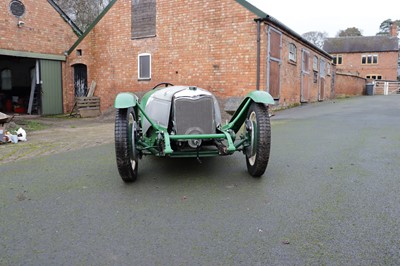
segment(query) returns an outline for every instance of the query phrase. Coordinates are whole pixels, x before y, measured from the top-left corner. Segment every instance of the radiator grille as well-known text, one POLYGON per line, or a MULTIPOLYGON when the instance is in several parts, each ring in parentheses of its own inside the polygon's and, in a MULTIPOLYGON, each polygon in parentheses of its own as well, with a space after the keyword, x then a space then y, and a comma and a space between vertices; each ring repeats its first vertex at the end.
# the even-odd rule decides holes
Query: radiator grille
POLYGON ((190 98, 184 97, 175 99, 174 104, 174 115, 176 134, 211 134, 215 133, 214 105, 212 96, 202 96, 198 98, 190 98))

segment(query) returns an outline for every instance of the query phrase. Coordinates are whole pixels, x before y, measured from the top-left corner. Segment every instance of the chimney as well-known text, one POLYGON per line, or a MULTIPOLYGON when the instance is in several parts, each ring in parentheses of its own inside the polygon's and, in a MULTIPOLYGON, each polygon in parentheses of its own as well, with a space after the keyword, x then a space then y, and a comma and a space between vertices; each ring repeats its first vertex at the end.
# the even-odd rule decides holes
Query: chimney
POLYGON ((395 37, 399 36, 398 35, 398 28, 397 23, 393 22, 390 25, 390 36, 395 37))

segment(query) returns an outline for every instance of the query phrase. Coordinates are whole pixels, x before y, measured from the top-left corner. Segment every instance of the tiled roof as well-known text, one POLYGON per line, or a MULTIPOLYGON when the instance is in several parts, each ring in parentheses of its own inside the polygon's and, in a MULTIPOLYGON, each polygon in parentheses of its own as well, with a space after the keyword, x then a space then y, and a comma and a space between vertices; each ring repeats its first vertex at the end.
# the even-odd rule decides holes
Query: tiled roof
POLYGON ((346 53, 369 52, 381 52, 398 51, 399 47, 398 38, 389 36, 375 36, 365 37, 359 36, 361 37, 348 37, 330 38, 326 38, 323 49, 327 52, 331 54, 340 53, 346 53))

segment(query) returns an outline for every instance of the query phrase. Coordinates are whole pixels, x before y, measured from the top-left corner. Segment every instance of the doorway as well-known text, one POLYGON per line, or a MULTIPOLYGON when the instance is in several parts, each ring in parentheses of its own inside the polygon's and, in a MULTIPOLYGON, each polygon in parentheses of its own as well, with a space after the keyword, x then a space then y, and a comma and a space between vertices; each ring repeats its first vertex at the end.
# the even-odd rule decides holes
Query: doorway
POLYGON ((75 97, 83 97, 87 96, 87 66, 83 64, 76 64, 72 67, 74 67, 74 83, 75 93, 75 97))

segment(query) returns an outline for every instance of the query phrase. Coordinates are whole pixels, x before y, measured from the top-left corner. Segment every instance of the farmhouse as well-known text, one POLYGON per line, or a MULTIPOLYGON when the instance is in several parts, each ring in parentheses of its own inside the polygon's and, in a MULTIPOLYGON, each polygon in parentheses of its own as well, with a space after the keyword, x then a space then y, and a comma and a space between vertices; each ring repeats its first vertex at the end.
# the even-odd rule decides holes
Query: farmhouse
POLYGON ((68 50, 78 38, 80 31, 62 11, 51 1, 42 0, 26 1, 13 0, 11 1, 3 1, 0 5, 0 72, 1 76, 0 89, 0 112, 9 112, 51 114, 63 112, 62 70, 65 66, 66 57, 64 52, 68 50))
POLYGON ((399 43, 397 26, 394 22, 391 26, 390 35, 386 36, 351 37, 329 38, 324 42, 324 50, 331 54, 334 58, 334 62, 337 66, 337 71, 355 74, 366 79, 381 80, 387 80, 396 81, 398 76, 397 74, 399 54, 399 43))
POLYGON ((179 1, 175 0, 164 1, 146 0, 113 0, 99 17, 68 51, 67 64, 64 82, 64 109, 69 110, 73 107, 75 96, 79 96, 82 89, 75 84, 91 84, 94 80, 96 84, 95 96, 101 97, 101 110, 111 108, 116 94, 123 91, 144 92, 161 82, 167 82, 177 85, 195 85, 211 91, 217 96, 225 99, 229 97, 242 97, 250 91, 257 89, 269 91, 280 106, 286 106, 308 102, 328 99, 334 96, 334 70, 331 66, 332 56, 313 45, 279 21, 243 0, 198 1, 192 0, 179 1))

